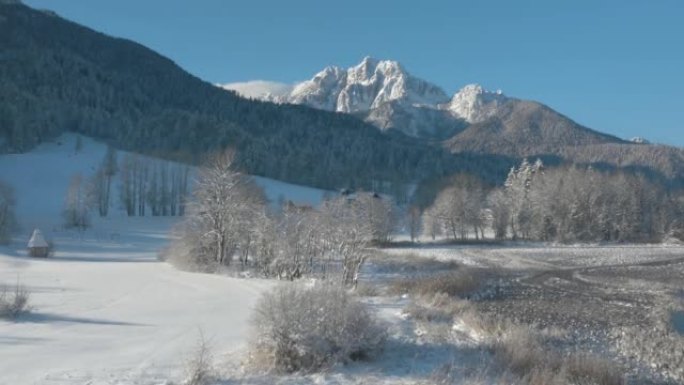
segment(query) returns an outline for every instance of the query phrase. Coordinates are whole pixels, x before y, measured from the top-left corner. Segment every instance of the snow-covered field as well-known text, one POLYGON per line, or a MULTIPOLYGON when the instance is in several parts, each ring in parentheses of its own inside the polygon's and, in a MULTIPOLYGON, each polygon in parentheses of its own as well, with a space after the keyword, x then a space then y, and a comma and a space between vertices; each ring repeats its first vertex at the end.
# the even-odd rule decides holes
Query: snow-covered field
POLYGON ((169 223, 142 220, 123 223, 116 227, 122 234, 114 240, 98 237, 95 230, 86 232, 82 238, 77 234, 62 233, 54 237, 58 250, 54 258, 43 260, 28 260, 19 246, 0 251, 0 282, 11 284, 18 280, 31 291, 31 312, 15 322, 0 321, 0 384, 85 384, 150 383, 154 380, 178 377, 202 332, 220 353, 227 353, 244 345, 250 309, 262 290, 269 286, 269 282, 181 272, 156 260, 156 252, 165 240, 169 223))
MULTIPOLYGON (((282 376, 256 374, 243 370, 244 348, 247 340, 251 310, 260 294, 275 283, 271 281, 182 272, 157 259, 158 250, 168 245, 169 233, 178 217, 127 217, 118 206, 118 191, 114 191, 112 209, 107 219, 93 215, 93 226, 84 232, 62 229, 61 213, 70 178, 75 174, 92 175, 106 153, 106 145, 84 138, 82 150, 74 152, 76 135, 66 135, 53 143, 48 143, 27 154, 0 156, 0 179, 15 189, 20 228, 11 246, 0 246, 0 284, 23 283, 31 292, 31 311, 13 322, 0 320, 0 384, 44 384, 135 385, 164 384, 180 380, 201 336, 208 342, 226 384, 429 384, 432 373, 447 364, 454 366, 458 380, 487 368, 493 363, 486 346, 474 339, 466 323, 458 319, 430 322, 411 318, 405 310, 418 298, 388 293, 380 283, 384 274, 391 279, 434 274, 430 266, 451 270, 450 265, 425 260, 452 261, 497 278, 486 281, 496 286, 483 288, 485 295, 471 297, 472 304, 478 311, 564 331, 571 346, 592 347, 592 343, 615 344, 614 356, 626 356, 635 384, 659 371, 673 378, 683 374, 667 369, 678 365, 667 352, 658 356, 642 352, 643 330, 652 330, 664 317, 652 315, 654 309, 669 309, 672 293, 680 292, 684 270, 684 245, 594 245, 570 246, 525 244, 491 245, 450 245, 436 243, 382 250, 397 267, 407 260, 415 269, 402 269, 381 273, 370 267, 362 276, 362 284, 376 285, 381 295, 363 300, 386 322, 390 337, 384 354, 369 363, 354 363, 319 374, 282 376), (36 226, 55 244, 56 254, 50 259, 31 259, 26 256, 25 243, 36 226)), ((327 192, 255 176, 273 205, 285 200, 318 205, 327 192)), ((681 338, 670 336, 666 325, 646 337, 657 346, 681 347, 681 338)))
MULTIPOLYGON (((106 152, 105 145, 83 138, 82 150, 75 154, 75 135, 65 135, 54 143, 45 144, 27 154, 0 156, 0 179, 14 188, 17 200, 17 216, 21 228, 11 246, 0 248, 0 284, 13 285, 17 280, 31 291, 31 312, 14 322, 0 320, 0 384, 106 384, 159 383, 166 379, 178 377, 202 333, 220 357, 243 347, 246 340, 250 310, 257 298, 272 282, 181 272, 156 259, 158 250, 166 245, 175 218, 126 217, 115 203, 110 217, 102 219, 93 216, 93 227, 82 233, 61 228, 61 212, 70 177, 79 172, 86 177, 94 172, 106 152), (40 227, 47 238, 54 241, 56 249, 55 257, 46 260, 28 259, 24 246, 34 227, 40 227)), ((315 205, 322 199, 323 191, 257 177, 257 183, 264 187, 268 197, 275 201, 281 197, 315 205)))
POLYGON ((383 250, 391 255, 404 255, 409 254, 421 257, 432 258, 443 261, 454 261, 467 266, 482 267, 503 267, 507 269, 527 269, 531 268, 542 269, 565 267, 628 265, 638 263, 663 261, 678 257, 684 257, 684 246, 675 244, 631 245, 618 245, 614 244, 600 245, 567 245, 519 244, 512 243, 508 245, 456 245, 426 244, 417 247, 393 248, 383 250))

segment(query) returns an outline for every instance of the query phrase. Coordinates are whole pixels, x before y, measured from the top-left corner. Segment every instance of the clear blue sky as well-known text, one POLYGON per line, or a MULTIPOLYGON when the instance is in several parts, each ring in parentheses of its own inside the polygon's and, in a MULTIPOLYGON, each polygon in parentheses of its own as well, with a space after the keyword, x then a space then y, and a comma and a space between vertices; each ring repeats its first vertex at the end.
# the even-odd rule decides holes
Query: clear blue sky
POLYGON ((490 89, 502 89, 507 95, 541 101, 587 126, 625 138, 643 136, 653 141, 684 147, 684 0, 584 0, 396 1, 349 0, 345 1, 305 0, 25 0, 30 6, 54 10, 62 16, 108 34, 137 41, 169 57, 190 72, 210 82, 232 82, 258 79, 291 82, 307 79, 326 65, 352 66, 366 55, 400 61, 412 73, 435 83, 451 93, 467 83, 479 83, 490 89))

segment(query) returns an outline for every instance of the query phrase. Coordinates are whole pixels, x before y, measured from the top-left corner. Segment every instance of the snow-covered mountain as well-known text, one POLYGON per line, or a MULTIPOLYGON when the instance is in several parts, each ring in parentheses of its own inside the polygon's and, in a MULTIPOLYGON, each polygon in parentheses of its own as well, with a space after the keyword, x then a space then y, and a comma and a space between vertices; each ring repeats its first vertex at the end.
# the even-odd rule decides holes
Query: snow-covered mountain
POLYGON ((483 89, 480 85, 472 84, 464 87, 454 95, 450 102, 446 105, 440 107, 446 108, 453 116, 461 118, 470 123, 481 123, 495 115, 498 110, 508 99, 501 91, 491 92, 483 89))
POLYGON ((488 92, 478 85, 467 85, 451 98, 440 88, 429 82, 416 77, 407 72, 400 63, 390 60, 378 60, 367 56, 358 65, 345 69, 335 66, 329 66, 315 75, 312 79, 292 85, 261 81, 225 84, 220 86, 224 88, 234 90, 245 96, 280 103, 302 104, 319 109, 354 114, 384 130, 397 129, 411 136, 435 138, 446 138, 461 130, 469 123, 478 123, 492 116, 497 107, 507 99, 501 92, 488 92))
POLYGON ((309 80, 292 85, 259 81, 221 85, 227 89, 232 89, 243 95, 279 103, 303 104, 314 108, 356 115, 384 131, 394 129, 413 137, 443 140, 447 148, 454 152, 468 152, 498 154, 510 156, 526 156, 543 153, 554 153, 567 146, 577 146, 601 143, 617 143, 622 141, 617 138, 594 131, 580 125, 563 115, 540 103, 507 97, 500 91, 488 91, 478 84, 466 85, 450 98, 442 89, 435 85, 411 75, 396 61, 382 60, 366 57, 358 65, 345 69, 334 66, 327 67, 309 80))
POLYGON ((267 100, 297 104, 304 104, 315 108, 347 113, 365 112, 378 107, 387 102, 398 101, 410 105, 424 105, 433 106, 450 101, 445 92, 435 85, 410 75, 397 61, 379 60, 366 56, 360 64, 346 69, 335 66, 326 67, 311 79, 289 87, 281 83, 258 81, 220 85, 224 88, 232 89, 245 96, 256 97, 267 100))
POLYGON ((227 89, 235 91, 242 96, 248 98, 272 101, 278 100, 291 92, 293 88, 292 85, 276 82, 260 80, 253 80, 255 81, 240 82, 223 85, 219 84, 218 86, 227 89))

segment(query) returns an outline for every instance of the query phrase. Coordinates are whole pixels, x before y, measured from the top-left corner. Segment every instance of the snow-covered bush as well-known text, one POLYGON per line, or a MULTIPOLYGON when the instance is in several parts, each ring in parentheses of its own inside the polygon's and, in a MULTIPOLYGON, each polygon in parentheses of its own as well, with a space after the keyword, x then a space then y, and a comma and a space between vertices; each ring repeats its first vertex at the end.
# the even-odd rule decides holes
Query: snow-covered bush
POLYGON ((0 319, 13 319, 15 318, 24 312, 28 311, 30 295, 29 291, 25 287, 18 283, 14 287, 0 286, 0 319))
POLYGON ((182 385, 207 385, 214 382, 217 376, 212 365, 212 357, 211 350, 207 342, 204 338, 203 334, 201 334, 197 344, 197 346, 192 357, 188 360, 186 368, 186 377, 182 385))
POLYGON ((403 313, 415 321, 439 323, 453 323, 455 316, 462 318, 468 313, 473 312, 472 305, 466 300, 455 299, 444 293, 436 293, 438 294, 422 296, 415 298, 403 309, 403 313))
POLYGON ((370 311, 342 287, 333 285, 318 285, 310 288, 299 284, 288 284, 279 286, 262 296, 257 304, 253 315, 251 343, 251 360, 255 368, 283 372, 312 372, 339 363, 369 358, 383 346, 385 334, 370 311))

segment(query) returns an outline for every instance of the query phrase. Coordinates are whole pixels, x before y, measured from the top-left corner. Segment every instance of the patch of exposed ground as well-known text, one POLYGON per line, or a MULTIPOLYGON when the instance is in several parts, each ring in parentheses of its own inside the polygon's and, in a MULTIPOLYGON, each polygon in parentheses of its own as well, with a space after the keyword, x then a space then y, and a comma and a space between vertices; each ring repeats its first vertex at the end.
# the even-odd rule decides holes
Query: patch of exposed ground
POLYGON ((387 253, 396 257, 409 255, 432 258, 443 263, 455 262, 477 267, 481 275, 487 277, 486 287, 470 298, 478 311, 490 316, 532 326, 539 330, 555 330, 557 347, 566 351, 587 351, 603 355, 620 362, 629 369, 630 383, 684 383, 684 337, 675 330, 671 312, 684 308, 677 294, 684 290, 684 247, 668 246, 629 246, 535 247, 514 245, 510 247, 488 246, 421 247, 409 251, 405 249, 388 249, 387 253))

